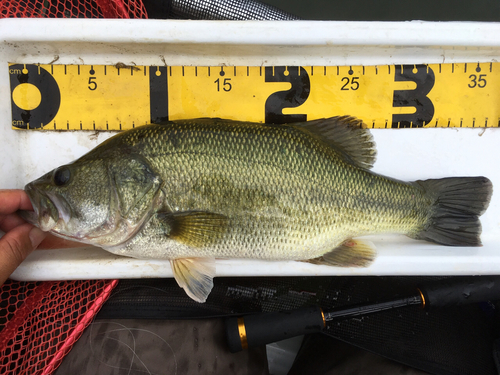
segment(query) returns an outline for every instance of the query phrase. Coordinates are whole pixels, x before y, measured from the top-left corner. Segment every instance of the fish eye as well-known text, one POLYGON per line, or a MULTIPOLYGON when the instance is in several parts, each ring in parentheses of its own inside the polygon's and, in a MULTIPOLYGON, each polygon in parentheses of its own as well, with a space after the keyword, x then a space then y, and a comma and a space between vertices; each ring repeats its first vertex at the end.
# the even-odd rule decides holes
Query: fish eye
POLYGON ((63 186, 67 184, 70 181, 71 175, 70 169, 67 167, 61 167, 56 170, 55 171, 53 177, 54 184, 58 186, 63 186))

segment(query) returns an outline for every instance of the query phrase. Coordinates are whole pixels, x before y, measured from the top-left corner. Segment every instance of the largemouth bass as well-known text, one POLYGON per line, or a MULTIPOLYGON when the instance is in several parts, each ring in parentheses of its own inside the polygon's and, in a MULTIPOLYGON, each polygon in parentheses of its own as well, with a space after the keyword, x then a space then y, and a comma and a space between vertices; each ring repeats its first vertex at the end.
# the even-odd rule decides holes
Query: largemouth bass
POLYGON ((486 177, 459 177, 410 182, 399 181, 370 172, 376 153, 372 136, 359 120, 349 117, 335 117, 302 123, 278 125, 211 119, 182 120, 144 126, 115 135, 72 163, 59 167, 27 185, 25 189, 33 204, 34 212, 24 212, 23 217, 47 231, 64 238, 98 246, 116 254, 138 258, 169 259, 177 282, 195 301, 204 302, 212 289, 216 258, 249 258, 271 260, 298 260, 335 266, 368 266, 375 257, 375 249, 372 243, 355 237, 379 233, 402 233, 414 238, 454 246, 480 246, 481 225, 478 218, 487 208, 492 192, 492 183, 486 177))

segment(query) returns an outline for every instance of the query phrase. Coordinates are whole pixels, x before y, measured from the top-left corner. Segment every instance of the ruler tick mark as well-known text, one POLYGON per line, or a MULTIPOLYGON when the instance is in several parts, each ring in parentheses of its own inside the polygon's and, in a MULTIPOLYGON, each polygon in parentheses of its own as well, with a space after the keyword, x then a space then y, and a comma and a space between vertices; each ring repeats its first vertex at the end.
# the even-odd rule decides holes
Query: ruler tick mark
POLYGON ((195 66, 195 76, 197 76, 197 66, 195 66))
MULTIPOLYGON (((493 62, 469 61, 468 62, 452 63, 425 64, 427 72, 431 72, 431 70, 436 71, 443 74, 435 78, 445 82, 449 80, 453 80, 453 76, 446 75, 447 73, 448 66, 451 65, 450 73, 455 73, 455 64, 457 67, 457 75, 468 77, 467 73, 470 74, 484 74, 489 73, 488 77, 492 76, 491 81, 493 83, 493 75, 500 74, 500 69, 498 69, 493 73, 493 62), (470 63, 471 67, 467 67, 470 63), (460 72, 464 73, 466 74, 460 74, 460 72)), ((464 118, 453 117, 453 124, 451 124, 451 118, 446 118, 442 112, 436 112, 436 115, 433 119, 435 128, 440 127, 470 127, 475 128, 476 120, 478 121, 478 128, 496 127, 500 127, 500 117, 498 117, 498 124, 495 123, 495 116, 493 116, 491 121, 485 117, 473 118, 472 116, 477 115, 477 113, 463 113, 464 118)), ((92 76, 97 75, 97 70, 104 73, 103 82, 106 82, 113 77, 107 77, 107 65, 95 65, 97 66, 83 64, 65 65, 64 63, 64 75, 63 71, 55 68, 54 64, 50 64, 50 70, 46 64, 44 64, 45 69, 52 75, 53 75, 55 80, 61 79, 61 82, 65 82, 68 75, 73 76, 76 72, 78 76, 84 74, 88 80, 88 75, 92 76), (73 70, 74 65, 77 65, 77 70, 73 70)), ((358 76, 360 72, 368 77, 373 74, 378 75, 378 66, 373 66, 375 71, 371 71, 371 66, 367 66, 361 65, 355 66, 358 70, 354 71, 352 66, 342 65, 342 70, 338 64, 338 66, 333 65, 331 66, 323 66, 324 82, 328 79, 327 77, 335 75, 335 70, 332 73, 331 69, 337 68, 337 76, 344 75, 352 76, 355 72, 358 76)), ((64 119, 59 119, 59 123, 52 121, 53 125, 47 124, 44 128, 51 130, 53 129, 58 131, 67 129, 70 130, 83 130, 83 122, 86 122, 86 129, 89 129, 89 125, 92 124, 90 129, 95 128, 95 120, 93 123, 91 118, 87 118, 86 116, 82 116, 83 120, 73 115, 71 117, 67 117, 67 123, 65 128, 64 124, 64 119)), ((376 119, 372 121, 372 128, 384 128, 384 117, 388 117, 385 121, 385 127, 388 128, 390 124, 393 127, 405 127, 404 121, 396 122, 387 120, 392 117, 389 111, 387 114, 382 114, 380 119, 376 119)), ((396 64, 392 64, 394 71, 393 73, 391 66, 387 64, 388 71, 392 76, 392 80, 390 76, 386 77, 382 70, 381 77, 384 81, 393 82, 394 73, 399 74, 397 71, 398 66, 406 72, 407 65, 396 64)), ((231 66, 218 66, 214 65, 214 76, 225 75, 230 75, 229 71, 231 70, 231 66)), ((189 71, 185 73, 185 66, 178 65, 173 67, 175 77, 182 71, 182 76, 185 77, 189 71)), ((152 72, 154 76, 155 70, 156 70, 154 66, 143 66, 144 72, 144 76, 148 77, 152 72)), ((310 70, 309 75, 314 76, 314 68, 316 67, 317 79, 321 79, 320 74, 321 66, 315 66, 310 65, 310 70)), ((278 66, 278 72, 275 71, 276 66, 271 67, 275 76, 282 74, 282 70, 285 69, 285 74, 288 73, 288 67, 282 66, 278 66)), ((238 71, 244 78, 244 66, 233 66, 233 73, 236 78, 238 71)), ((107 123, 107 127, 110 130, 119 130, 116 128, 124 126, 123 125, 111 120, 113 122, 110 127, 107 123)), ((40 64, 24 64, 27 66, 29 65, 32 72, 37 66, 38 74, 42 74, 40 64)), ((259 67, 260 76, 262 77, 269 71, 269 67, 263 66, 259 67)), ((40 126, 40 121, 33 121, 33 125, 24 125, 31 130, 40 126)), ((125 74, 125 76, 120 78, 120 82, 124 80, 123 86, 130 82, 135 82, 135 79, 128 81, 126 77, 129 74, 125 74)), ((113 72, 116 67, 117 71, 117 74, 120 75, 120 69, 124 67, 110 66, 113 72)), ((246 71, 247 77, 250 77, 251 70, 250 66, 246 66, 246 71)), ((427 122, 423 125, 427 127, 432 127, 432 120, 427 122)), ((419 126, 412 122, 408 124, 412 129, 419 126)), ((161 76, 163 76, 166 68, 161 67, 161 76)), ((170 76, 172 76, 172 67, 168 66, 170 76)), ((300 66, 296 66, 298 69, 297 73, 302 76, 300 69, 300 66)), ((200 76, 203 76, 203 66, 201 66, 200 76)), ((209 65, 208 68, 209 76, 211 76, 211 68, 209 65)), ((197 76, 197 66, 194 67, 195 76, 197 76)), ((315 116, 316 114, 313 109, 310 115, 315 116)), ((133 76, 135 69, 131 69, 131 76, 133 76)), ((382 65, 380 69, 385 70, 384 65, 382 65)), ((142 124, 141 120, 137 118, 139 127, 139 122, 142 124)), ((103 129, 101 123, 98 130, 103 129)), ((256 69, 258 66, 252 67, 252 69, 256 69)), ((127 128, 132 127, 128 123, 127 128)), ((258 83, 262 81, 257 78, 258 83)), ((252 83, 253 79, 247 81, 252 83)), ((420 65, 420 70, 424 66, 420 65)), ((23 63, 18 65, 22 67, 23 63)), ((307 67, 303 67, 307 71, 307 67)), ((491 85, 489 81, 487 85, 491 85)), ((368 128, 369 126, 369 122, 367 122, 368 128)), ((187 70, 190 70, 189 65, 187 70)), ((415 72, 415 65, 413 69, 415 72)), ((139 72, 136 76, 140 74, 139 72)))
POLYGON ((208 75, 209 77, 211 73, 210 70, 210 65, 208 68, 208 75))

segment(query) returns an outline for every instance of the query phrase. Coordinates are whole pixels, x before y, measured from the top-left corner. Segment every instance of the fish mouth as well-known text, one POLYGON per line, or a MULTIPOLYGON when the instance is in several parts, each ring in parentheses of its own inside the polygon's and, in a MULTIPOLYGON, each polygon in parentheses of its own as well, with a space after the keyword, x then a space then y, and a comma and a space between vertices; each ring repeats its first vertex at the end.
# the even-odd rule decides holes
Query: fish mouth
POLYGON ((34 211, 28 211, 22 210, 18 211, 19 215, 28 222, 39 227, 42 231, 49 231, 55 228, 56 226, 61 220, 67 224, 71 217, 71 212, 70 207, 64 198, 51 192, 42 192, 30 183, 31 184, 26 185, 25 190, 32 204, 34 211))

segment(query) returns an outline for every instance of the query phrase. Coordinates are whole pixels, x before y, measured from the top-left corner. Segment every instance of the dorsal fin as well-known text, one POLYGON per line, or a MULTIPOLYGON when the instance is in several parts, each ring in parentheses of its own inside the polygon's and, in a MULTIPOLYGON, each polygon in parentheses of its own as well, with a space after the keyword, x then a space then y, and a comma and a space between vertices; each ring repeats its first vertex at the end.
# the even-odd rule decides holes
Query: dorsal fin
POLYGON ((376 158, 376 150, 375 143, 369 129, 363 127, 363 121, 349 116, 337 116, 332 118, 321 119, 300 123, 290 124, 302 130, 306 130, 320 139, 340 153, 348 162, 362 168, 368 169, 372 168, 376 158))

